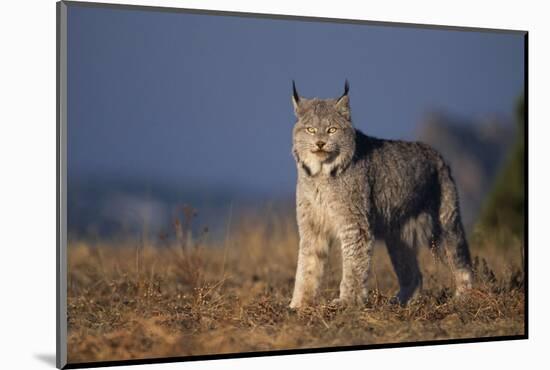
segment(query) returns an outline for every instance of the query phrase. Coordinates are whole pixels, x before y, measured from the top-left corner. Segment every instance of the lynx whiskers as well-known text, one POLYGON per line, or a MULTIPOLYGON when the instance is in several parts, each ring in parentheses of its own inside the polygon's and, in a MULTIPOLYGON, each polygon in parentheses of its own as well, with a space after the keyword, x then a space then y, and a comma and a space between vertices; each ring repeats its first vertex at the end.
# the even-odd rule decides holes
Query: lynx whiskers
POLYGON ((290 307, 297 308, 317 301, 331 241, 339 241, 342 254, 342 277, 339 296, 335 303, 348 304, 362 304, 367 296, 366 286, 375 238, 384 239, 400 285, 396 298, 403 305, 422 287, 422 278, 417 259, 418 246, 436 244, 438 253, 448 256, 456 282, 456 293, 460 294, 471 287, 472 276, 470 255, 461 220, 457 190, 449 167, 438 152, 423 143, 377 139, 364 134, 352 125, 348 92, 349 86, 346 80, 344 95, 336 99, 307 99, 300 97, 293 82, 292 100, 297 120, 293 130, 293 153, 297 166, 297 215, 300 243, 294 291, 290 307))

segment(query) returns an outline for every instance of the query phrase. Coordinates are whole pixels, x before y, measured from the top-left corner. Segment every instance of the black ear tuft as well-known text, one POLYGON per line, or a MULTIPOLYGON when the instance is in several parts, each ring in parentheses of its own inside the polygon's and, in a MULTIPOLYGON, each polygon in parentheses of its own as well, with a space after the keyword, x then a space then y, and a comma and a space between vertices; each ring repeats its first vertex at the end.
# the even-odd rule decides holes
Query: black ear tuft
POLYGON ((347 79, 345 81, 345 90, 343 96, 347 96, 349 91, 349 83, 347 79))
POLYGON ((295 85, 295 81, 293 79, 292 81, 293 93, 293 97, 296 104, 299 103, 300 99, 300 98, 295 85))
POLYGON ((344 89, 344 93, 341 97, 337 99, 335 106, 336 108, 343 117, 349 121, 351 121, 350 107, 349 103, 349 99, 348 95, 349 91, 349 83, 346 78, 344 89))
POLYGON ((349 83, 347 79, 345 81, 344 92, 342 96, 338 98, 337 102, 343 101, 342 100, 343 98, 348 96, 349 88, 349 83))

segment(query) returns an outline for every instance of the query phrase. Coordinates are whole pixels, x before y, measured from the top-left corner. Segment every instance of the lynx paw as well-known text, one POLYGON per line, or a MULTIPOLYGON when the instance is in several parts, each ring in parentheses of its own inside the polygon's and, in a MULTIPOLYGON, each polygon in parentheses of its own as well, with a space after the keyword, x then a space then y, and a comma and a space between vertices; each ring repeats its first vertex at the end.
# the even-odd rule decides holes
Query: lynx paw
POLYGON ((340 297, 332 300, 330 304, 332 306, 340 307, 357 306, 361 306, 365 304, 366 302, 366 298, 360 297, 352 297, 346 298, 340 297))
POLYGON ((348 302, 340 298, 335 298, 330 302, 329 306, 338 307, 336 308, 344 307, 348 305, 348 302))
POLYGON ((470 271, 464 270, 466 271, 461 271, 457 272, 455 277, 456 279, 456 285, 457 285, 455 293, 455 297, 459 297, 464 295, 469 292, 472 288, 472 275, 471 271, 470 271))

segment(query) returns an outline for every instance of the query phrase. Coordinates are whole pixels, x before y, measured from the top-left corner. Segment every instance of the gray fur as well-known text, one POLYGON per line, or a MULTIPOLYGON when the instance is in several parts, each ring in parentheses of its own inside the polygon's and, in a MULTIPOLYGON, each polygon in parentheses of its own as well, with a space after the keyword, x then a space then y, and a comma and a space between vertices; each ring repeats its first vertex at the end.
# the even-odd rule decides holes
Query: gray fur
POLYGON ((392 263, 399 281, 400 289, 396 297, 403 305, 421 288, 422 278, 416 256, 418 246, 434 244, 447 256, 454 274, 458 294, 471 287, 472 277, 470 255, 461 220, 457 190, 448 166, 438 152, 424 143, 377 139, 364 134, 352 126, 347 85, 346 92, 339 99, 303 99, 294 89, 292 99, 297 119, 293 132, 293 153, 297 166, 297 218, 300 237, 299 255, 294 292, 290 307, 295 308, 316 302, 331 241, 340 241, 343 269, 338 303, 357 304, 364 302, 367 295, 366 285, 375 238, 385 240, 392 263))

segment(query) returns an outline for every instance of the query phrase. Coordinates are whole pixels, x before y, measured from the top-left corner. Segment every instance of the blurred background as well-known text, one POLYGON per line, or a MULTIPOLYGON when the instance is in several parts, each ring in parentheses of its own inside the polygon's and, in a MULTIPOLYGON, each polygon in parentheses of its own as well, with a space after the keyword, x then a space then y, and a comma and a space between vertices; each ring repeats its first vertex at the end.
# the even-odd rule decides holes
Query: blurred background
POLYGON ((112 238, 123 235, 145 237, 154 245, 161 245, 183 229, 196 235, 207 232, 210 238, 222 238, 231 220, 246 212, 261 215, 274 212, 293 212, 296 175, 291 150, 291 131, 295 120, 291 103, 291 79, 295 79, 301 96, 336 97, 343 93, 344 79, 349 79, 353 125, 370 135, 391 139, 420 140, 440 150, 450 164, 459 188, 464 221, 470 235, 498 235, 523 239, 524 175, 524 38, 518 33, 474 32, 333 23, 95 8, 73 5, 68 8, 68 226, 70 239, 112 238))

